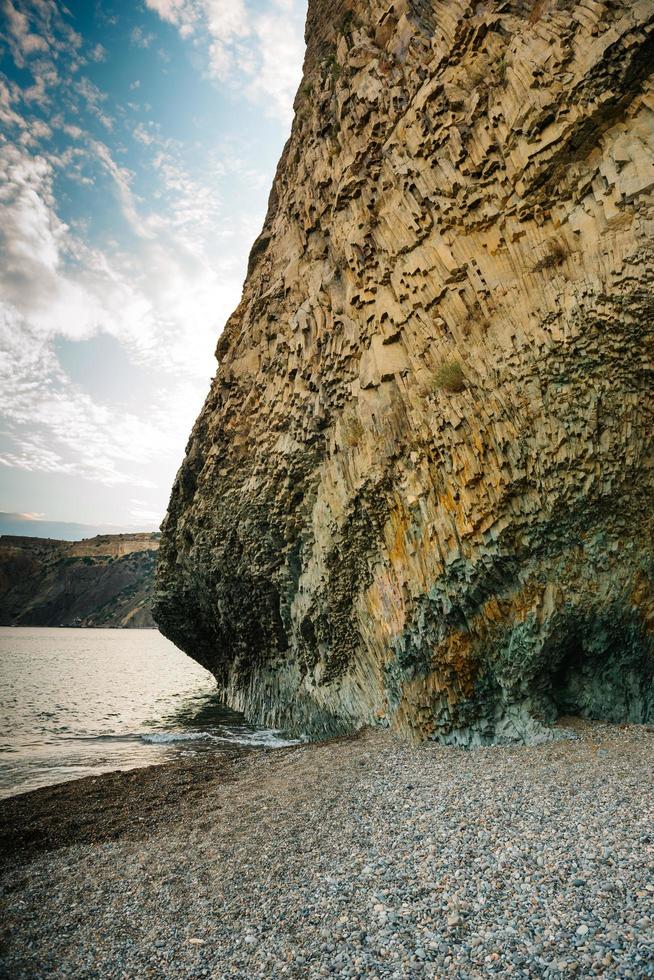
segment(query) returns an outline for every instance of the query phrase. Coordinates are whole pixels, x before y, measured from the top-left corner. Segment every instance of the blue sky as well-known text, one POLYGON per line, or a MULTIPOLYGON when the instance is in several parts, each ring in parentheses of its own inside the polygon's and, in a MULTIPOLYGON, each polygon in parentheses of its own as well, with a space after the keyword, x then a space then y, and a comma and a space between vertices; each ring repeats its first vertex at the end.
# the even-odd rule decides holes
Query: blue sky
POLYGON ((190 430, 215 371, 214 348, 220 329, 239 299, 249 248, 260 229, 277 160, 290 129, 291 106, 300 77, 306 0, 137 0, 133 2, 29 0, 0 1, 0 509, 47 519, 150 529, 160 524, 190 430))

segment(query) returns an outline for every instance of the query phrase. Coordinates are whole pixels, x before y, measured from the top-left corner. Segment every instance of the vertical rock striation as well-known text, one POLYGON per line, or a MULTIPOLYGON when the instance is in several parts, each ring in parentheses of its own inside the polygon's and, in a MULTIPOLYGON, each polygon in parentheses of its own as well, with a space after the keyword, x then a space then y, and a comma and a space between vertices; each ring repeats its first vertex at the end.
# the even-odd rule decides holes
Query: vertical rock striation
POLYGON ((164 634, 214 673, 228 701, 254 719, 314 734, 344 731, 365 723, 389 724, 402 731, 462 743, 523 738, 564 711, 639 722, 654 716, 653 470, 654 190, 654 6, 651 0, 558 1, 370 0, 353 4, 309 0, 306 61, 291 135, 277 170, 264 227, 253 247, 242 299, 218 342, 219 369, 172 492, 159 560, 156 616, 164 634))

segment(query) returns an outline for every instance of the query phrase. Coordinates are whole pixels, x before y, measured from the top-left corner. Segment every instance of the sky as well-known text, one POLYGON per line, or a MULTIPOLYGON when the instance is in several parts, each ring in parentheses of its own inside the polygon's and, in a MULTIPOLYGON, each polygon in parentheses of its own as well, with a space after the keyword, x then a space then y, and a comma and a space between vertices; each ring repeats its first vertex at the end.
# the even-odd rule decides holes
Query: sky
POLYGON ((216 367, 214 352, 219 332, 239 300, 250 247, 261 228, 276 164, 290 129, 292 100, 300 80, 306 0, 74 0, 0 0, 0 510, 26 516, 27 521, 67 521, 129 529, 156 529, 164 516, 173 479, 216 367))

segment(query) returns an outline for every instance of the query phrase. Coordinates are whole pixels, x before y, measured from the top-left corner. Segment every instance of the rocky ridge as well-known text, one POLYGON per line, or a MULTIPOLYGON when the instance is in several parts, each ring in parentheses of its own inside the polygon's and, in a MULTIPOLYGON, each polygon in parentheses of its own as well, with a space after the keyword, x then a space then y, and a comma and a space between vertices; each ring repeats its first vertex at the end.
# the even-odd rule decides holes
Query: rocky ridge
POLYGON ((0 535, 0 625, 33 626, 68 626, 144 628, 154 628, 151 610, 156 558, 160 537, 158 533, 134 533, 130 534, 104 535, 73 542, 22 536, 0 535))
POLYGON ((650 0, 468 2, 453 0, 342 3, 310 0, 303 81, 296 99, 294 124, 275 178, 264 228, 252 250, 243 297, 218 342, 219 369, 174 486, 162 541, 155 614, 162 632, 213 672, 227 700, 254 720, 315 734, 346 731, 366 723, 384 724, 413 735, 463 743, 530 738, 564 711, 613 720, 645 721, 654 713, 654 566, 652 545, 654 250, 654 7, 650 0))

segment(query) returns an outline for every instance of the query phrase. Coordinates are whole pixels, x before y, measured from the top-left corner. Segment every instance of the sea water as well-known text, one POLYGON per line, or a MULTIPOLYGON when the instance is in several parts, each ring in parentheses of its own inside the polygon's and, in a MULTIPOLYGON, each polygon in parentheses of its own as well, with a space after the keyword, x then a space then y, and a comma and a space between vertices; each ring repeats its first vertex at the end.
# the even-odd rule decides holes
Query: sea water
POLYGON ((236 746, 262 746, 273 748, 292 743, 283 733, 252 727, 220 702, 213 677, 155 630, 82 629, 0 627, 0 799, 40 787, 113 770, 131 769, 236 746))

